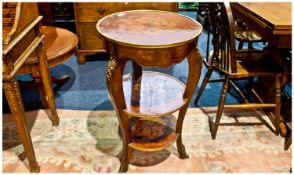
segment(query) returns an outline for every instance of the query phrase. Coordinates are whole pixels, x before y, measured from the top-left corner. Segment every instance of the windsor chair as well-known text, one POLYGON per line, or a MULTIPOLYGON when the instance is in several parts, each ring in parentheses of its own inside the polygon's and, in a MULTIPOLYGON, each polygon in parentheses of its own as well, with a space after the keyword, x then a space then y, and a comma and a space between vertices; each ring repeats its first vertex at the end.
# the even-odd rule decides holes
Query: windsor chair
MULTIPOLYGON (((226 78, 217 81, 223 82, 223 85, 216 115, 215 121, 209 120, 211 135, 214 140, 218 129, 219 125, 249 125, 264 124, 277 135, 279 134, 280 113, 281 99, 280 97, 281 93, 281 83, 282 69, 280 69, 270 57, 261 51, 253 49, 248 49, 236 50, 235 39, 235 28, 234 21, 229 3, 209 3, 209 15, 212 26, 212 34, 213 38, 212 42, 213 46, 213 51, 210 55, 204 62, 208 69, 200 88, 195 101, 195 104, 197 104, 204 89, 210 78, 213 71, 217 71, 226 78), (224 108, 254 109, 267 108, 274 108, 274 114, 268 115, 269 118, 275 127, 271 127, 264 119, 257 117, 261 122, 259 123, 242 123, 238 122, 234 123, 220 123, 222 113, 224 108), (257 93, 252 88, 253 81, 255 77, 267 77, 272 78, 275 85, 275 103, 264 103, 257 93), (237 90, 236 91, 240 96, 242 98, 243 104, 235 104, 225 105, 225 100, 229 86, 230 85, 237 90), (249 79, 249 84, 248 86, 252 95, 254 96, 256 100, 252 101, 241 90, 233 81, 241 79, 249 79)), ((212 82, 218 82, 213 80, 212 80, 212 82)))

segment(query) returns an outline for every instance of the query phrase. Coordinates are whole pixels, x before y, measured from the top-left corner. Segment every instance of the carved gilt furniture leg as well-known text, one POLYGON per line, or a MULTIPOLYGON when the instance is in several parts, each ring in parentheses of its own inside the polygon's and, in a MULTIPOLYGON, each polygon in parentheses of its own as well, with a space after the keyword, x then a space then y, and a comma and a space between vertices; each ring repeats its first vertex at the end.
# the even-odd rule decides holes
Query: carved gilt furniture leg
POLYGON ((46 54, 45 49, 44 39, 39 46, 36 49, 37 56, 39 60, 39 67, 42 79, 42 80, 46 94, 46 102, 47 100, 51 113, 51 117, 50 117, 53 126, 57 126, 59 125, 59 121, 58 114, 57 114, 55 102, 54 95, 52 87, 51 76, 49 70, 49 68, 46 54))
POLYGON ((25 113, 18 83, 14 77, 10 82, 4 82, 3 85, 4 90, 11 112, 13 117, 21 140, 24 148, 24 150, 28 158, 31 173, 32 172, 39 172, 40 168, 36 160, 35 154, 30 135, 27 125, 27 122, 25 117, 25 113))
POLYGON ((111 43, 110 42, 109 51, 110 55, 110 59, 107 66, 106 73, 106 81, 109 94, 111 101, 116 113, 119 123, 123 144, 123 152, 121 160, 121 165, 119 171, 120 172, 125 172, 128 170, 128 166, 130 161, 131 153, 132 155, 132 149, 128 146, 131 141, 131 133, 129 123, 129 116, 124 113, 123 110, 127 108, 126 107, 123 89, 123 73, 127 59, 119 59, 117 58, 117 54, 116 45, 111 43))
POLYGON ((194 49, 188 55, 187 60, 188 58, 189 68, 188 79, 185 91, 183 95, 183 98, 188 99, 185 105, 180 109, 176 126, 176 131, 179 135, 176 142, 179 155, 180 158, 183 159, 188 158, 188 156, 186 153, 185 148, 182 142, 182 127, 185 115, 191 99, 197 86, 200 76, 201 72, 202 60, 201 56, 198 50, 194 49))

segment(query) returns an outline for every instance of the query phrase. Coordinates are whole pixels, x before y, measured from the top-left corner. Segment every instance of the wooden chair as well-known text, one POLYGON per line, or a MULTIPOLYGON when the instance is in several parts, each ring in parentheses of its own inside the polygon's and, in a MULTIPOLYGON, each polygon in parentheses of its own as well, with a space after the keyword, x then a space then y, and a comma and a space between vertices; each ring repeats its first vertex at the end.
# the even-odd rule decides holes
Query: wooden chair
MULTIPOLYGON (((254 30, 249 28, 246 24, 238 19, 235 19, 235 38, 238 42, 239 40, 238 49, 243 49, 244 43, 248 43, 248 48, 252 49, 253 47, 253 43, 259 42, 263 42, 263 43, 267 42, 266 39, 262 38, 262 37, 258 32, 254 30)), ((199 3, 199 6, 197 14, 197 21, 199 21, 204 27, 208 32, 208 42, 210 37, 211 31, 211 25, 209 17, 209 8, 208 8, 210 3, 199 3)))
POLYGON ((210 31, 211 25, 209 21, 208 13, 208 9, 209 3, 199 2, 199 4, 197 12, 196 20, 201 23, 204 29, 210 31))
POLYGON ((215 139, 219 125, 229 125, 260 124, 264 124, 277 135, 279 134, 280 113, 281 97, 280 99, 281 92, 280 81, 282 75, 281 70, 273 61, 272 59, 266 56, 263 52, 252 49, 235 50, 235 34, 233 17, 228 3, 210 3, 209 13, 212 26, 213 40, 213 51, 206 61, 205 59, 205 64, 208 68, 207 72, 197 95, 195 102, 197 104, 200 97, 206 85, 209 81, 212 71, 217 71, 226 78, 222 80, 212 80, 212 82, 222 81, 223 85, 221 95, 219 101, 215 122, 209 121, 212 139, 215 139), (261 123, 220 123, 221 116, 224 108, 238 108, 243 109, 252 108, 256 109, 263 108, 274 108, 274 114, 269 115, 269 117, 275 128, 273 128, 259 116, 261 123), (254 77, 268 77, 272 78, 275 85, 275 102, 270 104, 265 104, 252 87, 254 77), (250 79, 249 87, 252 94, 256 99, 257 102, 250 102, 233 81, 240 79, 250 79), (245 104, 238 104, 226 105, 224 104, 229 85, 229 83, 233 87, 242 98, 242 99, 245 104))
POLYGON ((245 23, 240 21, 239 19, 235 19, 235 38, 238 42, 239 40, 238 49, 243 49, 243 47, 244 43, 248 43, 248 47, 249 49, 253 49, 253 43, 258 42, 266 43, 267 42, 266 39, 262 38, 262 37, 258 32, 254 30, 249 28, 245 23))
POLYGON ((59 125, 59 120, 56 108, 52 88, 50 72, 48 70, 48 60, 45 51, 44 40, 44 36, 41 29, 41 21, 42 17, 38 15, 37 3, 13 3, 3 2, 3 29, 2 36, 3 40, 2 61, 2 74, 3 88, 19 134, 24 147, 25 152, 27 156, 31 172, 39 172, 40 168, 37 162, 28 128, 18 82, 15 78, 17 71, 21 69, 25 62, 34 51, 38 60, 38 69, 42 78, 42 83, 43 83, 46 95, 46 99, 48 100, 51 111, 51 120, 53 125, 59 125))

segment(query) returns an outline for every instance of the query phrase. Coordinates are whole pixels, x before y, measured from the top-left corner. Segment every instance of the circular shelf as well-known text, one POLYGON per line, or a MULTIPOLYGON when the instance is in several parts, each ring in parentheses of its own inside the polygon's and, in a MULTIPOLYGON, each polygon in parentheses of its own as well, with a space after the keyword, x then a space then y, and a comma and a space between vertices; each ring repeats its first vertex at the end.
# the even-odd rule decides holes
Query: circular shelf
POLYGON ((141 76, 136 79, 132 74, 128 74, 123 77, 123 87, 126 105, 126 109, 123 111, 130 116, 143 117, 149 118, 169 115, 179 109, 185 104, 187 100, 183 98, 183 94, 185 89, 185 85, 181 82, 175 78, 169 75, 157 72, 147 71, 143 71, 141 76))
POLYGON ((176 120, 177 121, 175 117, 171 115, 172 116, 168 116, 157 118, 155 118, 151 120, 144 120, 140 118, 136 117, 131 117, 130 120, 131 130, 132 142, 128 145, 136 150, 147 152, 159 151, 164 149, 171 145, 173 143, 174 143, 178 136, 179 135, 175 133, 176 124, 176 120))

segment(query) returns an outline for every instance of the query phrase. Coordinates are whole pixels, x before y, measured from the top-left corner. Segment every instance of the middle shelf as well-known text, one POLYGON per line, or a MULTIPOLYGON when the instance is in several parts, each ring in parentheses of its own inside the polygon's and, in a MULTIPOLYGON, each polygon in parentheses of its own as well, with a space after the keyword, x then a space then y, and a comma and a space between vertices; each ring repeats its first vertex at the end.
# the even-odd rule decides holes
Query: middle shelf
POLYGON ((150 71, 143 71, 142 76, 137 79, 135 79, 132 73, 123 76, 123 88, 125 99, 126 105, 126 109, 123 111, 130 116, 143 117, 149 118, 169 115, 181 108, 187 101, 187 99, 184 99, 183 96, 185 88, 184 84, 175 78, 169 75, 162 73, 150 71))

